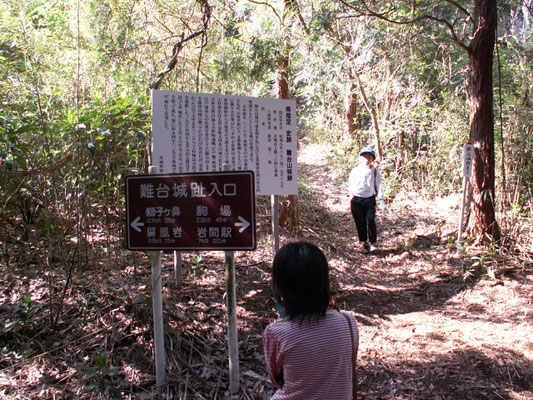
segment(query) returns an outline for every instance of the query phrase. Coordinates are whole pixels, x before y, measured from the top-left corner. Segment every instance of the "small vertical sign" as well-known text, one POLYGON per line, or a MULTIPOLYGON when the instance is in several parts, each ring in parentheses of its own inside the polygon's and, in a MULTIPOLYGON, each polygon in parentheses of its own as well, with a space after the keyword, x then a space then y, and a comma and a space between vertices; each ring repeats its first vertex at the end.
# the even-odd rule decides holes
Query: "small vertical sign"
POLYGON ((472 176, 472 168, 474 152, 474 148, 472 144, 473 143, 467 142, 463 147, 463 153, 462 157, 463 167, 462 169, 463 173, 463 177, 467 177, 468 178, 472 176))
POLYGON ((464 214, 466 197, 466 193, 469 179, 472 175, 472 169, 474 152, 474 148, 471 142, 467 142, 463 147, 462 162, 462 174, 463 178, 462 197, 462 202, 460 214, 460 218, 458 230, 457 251, 459 252, 460 248, 460 244, 463 231, 464 214))

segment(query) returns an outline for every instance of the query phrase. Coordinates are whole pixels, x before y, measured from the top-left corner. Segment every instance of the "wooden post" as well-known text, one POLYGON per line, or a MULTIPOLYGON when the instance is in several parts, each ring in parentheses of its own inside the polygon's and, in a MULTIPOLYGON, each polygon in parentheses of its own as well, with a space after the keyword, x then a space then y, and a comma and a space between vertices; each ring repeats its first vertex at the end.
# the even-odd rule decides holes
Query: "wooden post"
MULTIPOLYGON (((229 367, 230 383, 229 392, 230 390, 230 399, 238 399, 240 383, 239 380, 239 367, 238 344, 238 334, 236 308, 236 281, 234 251, 225 251, 226 282, 226 294, 227 316, 228 342, 229 367)), ((223 171, 229 171, 233 169, 230 164, 223 164, 223 171)))
POLYGON ((176 286, 181 286, 182 280, 182 253, 179 251, 174 251, 174 277, 176 286))
POLYGON ((464 214, 466 195, 468 184, 469 179, 472 175, 473 153, 474 149, 472 144, 469 140, 463 147, 462 160, 462 174, 463 178, 462 197, 462 204, 460 213, 460 220, 458 229, 457 252, 460 253, 460 244, 463 231, 464 219, 464 214))
POLYGON ((271 202, 272 224, 272 235, 273 257, 279 249, 279 202, 278 195, 271 195, 271 202))
MULTIPOLYGON (((151 254, 152 280, 152 301, 153 309, 154 331, 154 346, 155 358, 156 380, 156 385, 158 388, 165 384, 166 377, 165 364, 164 334, 163 327, 162 287, 161 276, 161 251, 152 251, 151 254)), ((158 173, 159 167, 151 166, 149 168, 149 173, 152 174, 158 173)))
POLYGON ((460 251, 460 247, 461 239, 463 231, 464 218, 465 202, 466 198, 467 184, 468 180, 466 176, 463 176, 462 195, 462 202, 460 214, 460 218, 458 230, 457 249, 458 254, 460 251))

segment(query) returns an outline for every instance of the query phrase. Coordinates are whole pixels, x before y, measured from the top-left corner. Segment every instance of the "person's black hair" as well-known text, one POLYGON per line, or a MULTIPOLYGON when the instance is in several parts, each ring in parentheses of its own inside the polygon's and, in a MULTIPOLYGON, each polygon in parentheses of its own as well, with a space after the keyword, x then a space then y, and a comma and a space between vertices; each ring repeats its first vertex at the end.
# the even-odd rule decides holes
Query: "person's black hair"
POLYGON ((330 302, 329 281, 329 267, 324 253, 316 246, 307 242, 293 242, 285 245, 276 254, 273 264, 273 286, 275 297, 278 303, 282 305, 290 319, 300 316, 304 318, 309 315, 324 316, 330 302))

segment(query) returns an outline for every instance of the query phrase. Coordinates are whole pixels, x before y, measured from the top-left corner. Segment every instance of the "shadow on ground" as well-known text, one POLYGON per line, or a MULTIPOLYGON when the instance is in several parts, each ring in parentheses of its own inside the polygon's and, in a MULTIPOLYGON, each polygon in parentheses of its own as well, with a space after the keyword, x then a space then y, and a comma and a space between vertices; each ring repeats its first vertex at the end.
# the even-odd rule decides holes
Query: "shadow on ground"
POLYGON ((522 355, 506 349, 493 348, 486 351, 479 351, 471 349, 456 350, 444 355, 437 355, 427 354, 427 362, 415 362, 408 360, 404 360, 399 364, 387 364, 378 360, 369 363, 359 369, 360 395, 361 399, 415 399, 419 400, 448 399, 474 400, 485 399, 516 399, 518 393, 525 399, 533 395, 533 373, 530 367, 530 361, 522 355), (489 352, 492 356, 486 356, 489 352))

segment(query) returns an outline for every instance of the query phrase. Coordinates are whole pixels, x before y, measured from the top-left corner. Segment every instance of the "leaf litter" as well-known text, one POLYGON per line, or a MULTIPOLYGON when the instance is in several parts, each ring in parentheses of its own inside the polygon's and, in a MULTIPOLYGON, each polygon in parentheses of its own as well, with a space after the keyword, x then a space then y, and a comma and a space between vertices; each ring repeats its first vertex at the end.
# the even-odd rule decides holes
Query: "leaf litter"
MULTIPOLYGON (((295 234, 281 229, 281 244, 294 240, 309 240, 323 249, 330 262, 333 298, 337 307, 355 313, 361 333, 358 365, 361 399, 533 399, 533 347, 531 336, 533 321, 533 294, 532 253, 522 250, 519 255, 500 253, 490 256, 492 276, 481 267, 469 268, 484 250, 471 248, 466 258, 450 244, 455 240, 458 210, 457 201, 428 201, 408 192, 397 196, 387 213, 378 215, 379 249, 371 255, 362 254, 356 237, 345 186, 335 184, 343 179, 328 167, 327 153, 322 146, 308 145, 299 150, 299 173, 302 183, 299 197, 301 229, 295 234)), ((17 232, 6 232, 2 243, 0 309, 0 398, 11 399, 102 399, 120 395, 123 399, 228 399, 229 374, 227 357, 224 256, 222 252, 183 253, 183 282, 179 286, 174 283, 172 254, 163 254, 163 287, 167 383, 156 391, 153 352, 150 263, 147 253, 124 251, 118 223, 112 258, 94 251, 84 266, 75 268, 61 305, 59 304, 68 268, 58 263, 45 267, 38 254, 46 244, 43 240, 32 243, 16 240, 17 232)), ((270 283, 272 253, 270 232, 269 199, 260 197, 257 202, 257 251, 235 253, 239 334, 240 399, 269 399, 274 390, 267 377, 262 350, 261 332, 276 316, 270 283)))

